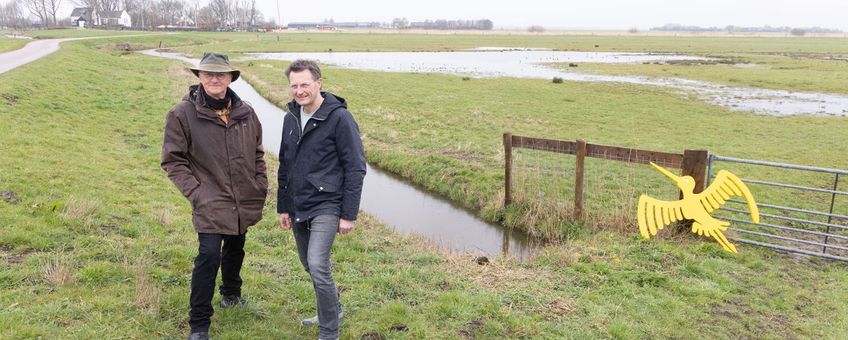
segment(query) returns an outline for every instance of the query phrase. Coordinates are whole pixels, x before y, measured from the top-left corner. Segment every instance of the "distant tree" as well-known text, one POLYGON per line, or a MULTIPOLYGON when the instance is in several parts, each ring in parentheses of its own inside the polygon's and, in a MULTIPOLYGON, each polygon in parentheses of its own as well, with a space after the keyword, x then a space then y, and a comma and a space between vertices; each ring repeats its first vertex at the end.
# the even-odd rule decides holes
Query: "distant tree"
POLYGON ((806 34, 806 30, 805 30, 801 28, 794 28, 790 30, 790 34, 791 34, 794 36, 803 36, 806 34))
POLYGON ((639 32, 638 28, 637 28, 633 27, 635 28, 630 28, 628 31, 628 33, 634 34, 639 32))
POLYGON ((166 25, 176 25, 184 15, 186 4, 180 0, 160 0, 153 5, 153 11, 155 14, 155 22, 151 22, 151 26, 166 25))
POLYGON ((249 0, 248 3, 249 3, 249 7, 245 9, 247 9, 248 17, 247 15, 249 25, 251 26, 255 26, 260 22, 262 21, 262 14, 257 11, 256 6, 256 0, 249 0))
POLYGON ((493 28, 493 23, 491 20, 487 19, 483 19, 478 21, 478 25, 479 29, 484 30, 492 30, 493 28))
POLYGON ((28 23, 25 17, 23 10, 20 5, 19 0, 13 0, 4 5, 0 5, 0 26, 10 27, 15 29, 24 27, 28 25, 28 23))
POLYGON ((47 4, 47 0, 23 0, 24 5, 31 14, 38 18, 40 23, 45 26, 49 24, 47 21, 49 17, 46 8, 47 4))
POLYGON ((203 30, 209 30, 213 29, 217 27, 219 23, 214 11, 210 6, 204 6, 198 11, 197 16, 197 27, 203 30))
POLYGON ((394 18, 392 22, 392 27, 396 29, 404 29, 409 27, 409 21, 405 18, 394 18))
POLYGON ((58 25, 57 17, 56 15, 59 9, 61 4, 61 0, 46 0, 45 3, 45 10, 47 15, 52 18, 52 21, 54 25, 58 25))
MULTIPOLYGON (((109 11, 116 11, 120 9, 124 5, 124 1, 120 0, 72 0, 73 3, 78 6, 91 8, 98 12, 109 11)), ((143 1, 151 1, 149 0, 140 0, 143 1)))
POLYGON ((230 12, 230 0, 210 0, 208 8, 209 7, 212 12, 217 27, 223 27, 229 24, 231 19, 230 12))
POLYGON ((540 33, 545 31, 545 28, 542 26, 534 25, 529 27, 528 28, 528 32, 540 33))

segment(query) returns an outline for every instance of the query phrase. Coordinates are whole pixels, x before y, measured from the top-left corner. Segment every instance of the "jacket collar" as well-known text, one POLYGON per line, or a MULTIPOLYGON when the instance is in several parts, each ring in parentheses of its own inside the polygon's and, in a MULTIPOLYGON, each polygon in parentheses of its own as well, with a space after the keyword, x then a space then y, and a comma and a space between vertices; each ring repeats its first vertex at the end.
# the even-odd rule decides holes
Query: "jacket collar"
MULTIPOLYGON (((191 85, 189 89, 189 93, 182 99, 192 102, 194 104, 199 117, 215 121, 220 121, 215 111, 210 108, 206 105, 204 96, 199 93, 204 90, 203 89, 201 84, 191 85)), ((227 87, 227 91, 231 98, 232 102, 230 106, 230 121, 246 119, 250 112, 249 106, 244 104, 244 103, 236 93, 231 89, 227 87)))
MULTIPOLYGON (((322 121, 326 119, 336 108, 347 108, 345 99, 341 97, 336 96, 329 92, 323 92, 322 90, 321 95, 324 99, 324 100, 318 110, 312 115, 311 119, 322 121)), ((301 106, 294 100, 293 100, 287 104, 289 111, 299 117, 301 106)))

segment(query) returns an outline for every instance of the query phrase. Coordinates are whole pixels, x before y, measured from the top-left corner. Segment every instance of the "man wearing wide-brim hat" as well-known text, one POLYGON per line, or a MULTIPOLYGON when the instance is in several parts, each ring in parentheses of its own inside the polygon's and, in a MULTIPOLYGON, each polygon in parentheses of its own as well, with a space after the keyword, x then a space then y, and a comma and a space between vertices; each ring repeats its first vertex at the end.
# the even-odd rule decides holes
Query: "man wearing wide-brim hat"
POLYGON ((230 83, 238 79, 240 72, 230 66, 227 56, 219 53, 205 53, 198 66, 189 69, 200 79, 200 84, 190 86, 188 93, 167 114, 161 158, 161 165, 177 188, 191 204, 193 225, 198 236, 198 254, 194 262, 191 283, 189 323, 191 330, 189 340, 207 339, 213 311, 212 303, 217 273, 220 267, 222 276, 220 308, 225 308, 246 303, 241 294, 242 281, 240 275, 247 229, 261 219, 268 186, 262 141, 262 127, 252 107, 237 96, 229 87, 230 83))

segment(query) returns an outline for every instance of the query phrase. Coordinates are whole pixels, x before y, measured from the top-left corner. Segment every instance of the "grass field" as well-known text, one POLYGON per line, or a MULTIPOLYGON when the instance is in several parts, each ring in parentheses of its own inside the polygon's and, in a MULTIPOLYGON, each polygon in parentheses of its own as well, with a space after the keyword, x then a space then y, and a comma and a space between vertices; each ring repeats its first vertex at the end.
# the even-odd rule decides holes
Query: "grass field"
MULTIPOLYGON (((115 45, 158 46, 159 36, 64 43, 63 50, 0 76, 0 117, 4 133, 0 135, 0 338, 181 338, 187 333, 188 284, 196 237, 189 224, 190 208, 157 166, 164 114, 194 80, 182 63, 116 51, 115 45)), ((364 214, 356 232, 337 241, 333 261, 347 314, 342 327, 344 339, 375 338, 697 338, 841 338, 848 330, 848 272, 842 264, 794 257, 746 246, 738 256, 727 255, 717 244, 689 237, 671 236, 646 242, 626 228, 581 228, 560 244, 548 247, 536 258, 523 264, 504 259, 479 267, 470 256, 444 254, 418 239, 401 237, 364 214)), ((563 83, 516 79, 467 80, 447 75, 368 73, 327 67, 327 88, 347 98, 363 132, 369 160, 495 217, 500 212, 500 134, 506 129, 518 134, 565 139, 586 138, 590 141, 675 152, 687 148, 707 148, 720 154, 845 168, 844 117, 770 117, 731 112, 652 88, 617 84, 563 83), (697 134, 702 126, 715 127, 712 134, 697 134)), ((249 232, 245 270, 245 294, 252 304, 216 313, 211 331, 217 339, 316 337, 316 330, 299 328, 297 319, 314 314, 310 283, 297 262, 292 236, 274 226, 274 202, 269 200, 264 220, 249 232)), ((256 62, 242 65, 245 77, 275 102, 287 101, 282 79, 283 62, 256 62)), ((164 37, 167 46, 216 42, 216 35, 177 34, 164 37)), ((236 46, 254 35, 226 35, 214 47, 236 46)), ((637 168, 638 177, 659 175, 637 168)), ((383 37, 355 37, 363 41, 383 37)))
MULTIPOLYGON (((326 71, 326 88, 348 99, 351 109, 358 115, 369 160, 382 167, 411 179, 470 207, 482 209, 484 215, 496 220, 502 208, 502 133, 568 140, 583 138, 595 143, 680 153, 685 149, 706 149, 721 155, 846 169, 848 164, 842 156, 848 152, 841 130, 848 128, 846 117, 775 117, 736 112, 683 97, 663 89, 625 84, 573 83, 556 84, 542 80, 511 79, 463 80, 460 76, 363 72, 329 67, 326 71)), ((288 101, 283 75, 286 62, 256 61, 245 65, 245 78, 278 103, 288 101)), ((563 233, 569 225, 547 226, 538 231, 518 220, 515 225, 552 238, 563 233)), ((643 174, 613 172, 608 176, 647 180, 643 174)), ((606 167, 602 165, 588 175, 603 178, 606 167)), ((556 157, 562 163, 572 163, 574 158, 556 157)))
POLYGON ((8 52, 9 51, 16 50, 21 48, 29 42, 29 40, 12 38, 0 37, 0 53, 8 52))
POLYGON ((715 55, 721 58, 718 63, 696 64, 687 63, 669 64, 580 64, 577 69, 582 72, 619 75, 637 75, 662 78, 680 78, 707 81, 737 87, 748 87, 795 91, 843 94, 848 93, 848 61, 843 57, 826 54, 808 54, 795 53, 786 55, 764 54, 729 54, 715 55))

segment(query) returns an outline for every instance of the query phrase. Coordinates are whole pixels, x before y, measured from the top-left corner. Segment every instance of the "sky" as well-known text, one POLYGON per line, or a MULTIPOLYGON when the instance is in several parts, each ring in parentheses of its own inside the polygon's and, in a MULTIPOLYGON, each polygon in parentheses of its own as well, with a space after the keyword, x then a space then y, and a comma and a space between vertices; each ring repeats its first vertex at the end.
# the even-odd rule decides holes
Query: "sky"
MULTIPOLYGON (((848 30, 848 0, 631 0, 602 0, 580 1, 558 0, 523 0, 519 1, 483 0, 423 0, 415 1, 393 0, 374 0, 364 1, 342 0, 299 1, 275 0, 257 0, 257 7, 267 19, 277 19, 279 14, 283 23, 310 21, 319 21, 332 18, 337 22, 348 21, 371 21, 390 22, 394 18, 406 18, 410 21, 421 21, 429 19, 491 19, 496 28, 525 28, 532 25, 538 25, 550 29, 612 29, 625 30, 633 28, 644 30, 670 23, 705 27, 734 25, 739 26, 760 26, 821 27, 848 30)), ((62 0, 65 13, 70 14, 71 0, 62 0)), ((202 5, 209 0, 199 0, 202 5)))
MULTIPOLYGON (((535 25, 553 28, 616 29, 646 29, 672 23, 701 26, 778 26, 807 27, 816 26, 848 30, 848 1, 844 0, 660 0, 607 0, 579 1, 557 0, 486 1, 482 0, 427 0, 413 1, 391 0, 352 1, 348 0, 292 1, 279 0, 280 15, 284 23, 295 21, 319 21, 330 17, 337 21, 379 21, 388 22, 397 17, 404 17, 412 21, 422 21, 428 19, 491 19, 497 27, 524 27, 535 25)), ((277 17, 277 0, 257 0, 257 5, 266 17, 277 17)))

